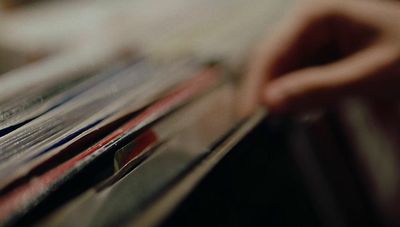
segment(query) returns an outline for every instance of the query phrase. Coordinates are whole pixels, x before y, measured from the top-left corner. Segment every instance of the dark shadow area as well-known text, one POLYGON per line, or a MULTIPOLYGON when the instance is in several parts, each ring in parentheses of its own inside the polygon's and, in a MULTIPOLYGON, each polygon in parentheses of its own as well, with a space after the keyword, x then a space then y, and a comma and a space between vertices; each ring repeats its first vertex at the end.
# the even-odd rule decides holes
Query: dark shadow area
POLYGON ((275 127, 265 122, 251 133, 215 167, 166 221, 162 226, 305 226, 309 227, 321 225, 318 218, 304 184, 300 173, 296 166, 294 161, 289 154, 284 127, 275 127), (280 128, 279 132, 276 128, 280 128))

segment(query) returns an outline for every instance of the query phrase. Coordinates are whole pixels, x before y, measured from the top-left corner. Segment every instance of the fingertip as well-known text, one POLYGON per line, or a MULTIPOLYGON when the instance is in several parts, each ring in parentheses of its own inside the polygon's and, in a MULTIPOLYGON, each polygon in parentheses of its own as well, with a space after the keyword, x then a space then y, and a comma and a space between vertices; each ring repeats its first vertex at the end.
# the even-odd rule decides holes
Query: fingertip
POLYGON ((265 104, 270 112, 279 113, 284 112, 286 108, 286 104, 287 96, 286 96, 284 91, 278 87, 268 87, 265 91, 263 97, 264 104, 265 104))
POLYGON ((250 81, 249 75, 246 75, 246 80, 241 83, 238 87, 236 97, 237 95, 236 101, 237 99, 236 112, 239 118, 245 118, 251 115, 254 110, 255 109, 258 102, 258 98, 256 94, 254 85, 249 84, 249 79, 250 81))
POLYGON ((243 106, 237 106, 236 113, 236 114, 239 119, 243 119, 249 117, 252 113, 253 112, 252 109, 241 107, 243 106))
POLYGON ((236 106, 236 112, 239 118, 245 118, 251 115, 254 110, 256 105, 252 99, 248 97, 245 96, 247 95, 242 93, 238 99, 239 101, 237 105, 236 106))

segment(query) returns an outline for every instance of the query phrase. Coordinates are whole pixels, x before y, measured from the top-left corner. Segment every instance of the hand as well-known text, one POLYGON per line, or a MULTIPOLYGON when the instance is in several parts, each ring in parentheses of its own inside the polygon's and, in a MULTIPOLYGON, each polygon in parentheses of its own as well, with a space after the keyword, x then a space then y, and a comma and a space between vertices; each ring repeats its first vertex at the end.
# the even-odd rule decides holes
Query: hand
POLYGON ((256 50, 256 54, 251 58, 248 74, 245 79, 243 86, 242 98, 240 106, 242 114, 248 115, 260 104, 267 106, 268 110, 274 112, 297 112, 334 103, 350 95, 358 95, 367 97, 394 98, 400 97, 400 2, 378 1, 345 0, 315 1, 299 2, 300 3, 283 22, 273 34, 256 50))

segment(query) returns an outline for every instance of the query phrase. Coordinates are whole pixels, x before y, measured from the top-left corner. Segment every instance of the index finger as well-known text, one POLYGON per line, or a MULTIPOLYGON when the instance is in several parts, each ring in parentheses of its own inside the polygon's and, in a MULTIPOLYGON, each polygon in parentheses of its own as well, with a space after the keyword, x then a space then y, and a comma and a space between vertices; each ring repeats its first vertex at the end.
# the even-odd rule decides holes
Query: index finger
POLYGON ((307 31, 320 21, 326 12, 318 6, 313 6, 310 8, 298 7, 291 11, 291 17, 286 18, 268 38, 257 48, 250 61, 247 74, 241 88, 241 98, 239 105, 241 116, 247 116, 253 112, 260 102, 263 90, 267 83, 276 76, 278 68, 284 68, 294 62, 301 51, 304 51, 304 42, 310 42, 310 40, 304 38, 304 34, 308 33, 307 31))

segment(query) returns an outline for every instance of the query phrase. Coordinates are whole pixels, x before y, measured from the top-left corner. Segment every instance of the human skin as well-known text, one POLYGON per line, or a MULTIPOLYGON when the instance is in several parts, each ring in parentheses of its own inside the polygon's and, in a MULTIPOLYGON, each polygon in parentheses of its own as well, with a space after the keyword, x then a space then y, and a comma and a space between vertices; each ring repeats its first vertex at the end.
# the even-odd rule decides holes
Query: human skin
POLYGON ((350 96, 359 96, 390 101, 398 100, 400 96, 400 2, 390 1, 341 0, 310 0, 299 2, 270 36, 257 47, 249 62, 248 71, 243 83, 240 104, 240 111, 242 115, 249 115, 260 105, 266 106, 270 112, 281 113, 293 113, 330 105, 350 96))

